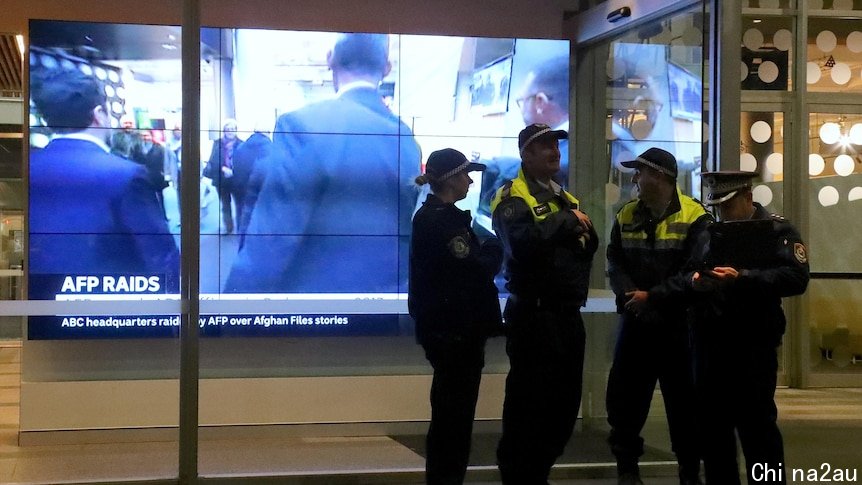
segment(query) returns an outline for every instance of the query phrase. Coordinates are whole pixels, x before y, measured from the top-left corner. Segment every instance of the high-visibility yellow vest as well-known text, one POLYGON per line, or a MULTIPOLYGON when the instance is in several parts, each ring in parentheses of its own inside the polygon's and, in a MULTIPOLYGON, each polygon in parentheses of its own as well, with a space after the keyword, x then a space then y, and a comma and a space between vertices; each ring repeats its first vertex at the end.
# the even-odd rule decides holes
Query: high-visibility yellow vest
POLYGON ((705 209, 698 201, 682 194, 678 186, 676 189, 681 208, 677 211, 658 223, 655 230, 655 242, 651 246, 648 241, 649 236, 642 226, 636 228, 634 222, 635 210, 639 201, 635 200, 628 203, 618 212, 616 217, 620 227, 622 247, 626 249, 630 248, 659 249, 679 249, 683 247, 690 227, 698 219, 706 213, 705 209))
MULTIPOLYGON (((530 208, 535 222, 542 221, 551 214, 560 211, 562 208, 559 201, 555 198, 541 203, 530 193, 523 169, 519 169, 518 177, 504 184, 496 193, 494 198, 491 203, 492 214, 502 200, 512 197, 517 197, 523 200, 530 208)), ((560 196, 565 198, 572 204, 573 208, 578 208, 579 202, 574 196, 561 189, 560 196)))

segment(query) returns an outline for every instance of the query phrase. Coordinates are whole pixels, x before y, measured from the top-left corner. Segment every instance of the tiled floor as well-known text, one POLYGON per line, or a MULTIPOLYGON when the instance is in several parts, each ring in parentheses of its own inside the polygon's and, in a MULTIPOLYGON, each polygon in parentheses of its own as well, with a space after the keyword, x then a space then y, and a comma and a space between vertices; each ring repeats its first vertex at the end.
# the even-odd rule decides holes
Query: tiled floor
MULTIPOLYGON (((221 483, 246 483, 249 476, 274 477, 265 483, 301 483, 320 484, 355 483, 421 483, 424 459, 410 448, 416 448, 417 439, 378 437, 343 438, 270 438, 202 440, 199 445, 199 472, 204 477, 220 477, 221 483), (284 474, 301 475, 295 479, 274 478, 284 474)), ((20 392, 20 348, 14 343, 0 343, 0 484, 111 482, 140 479, 171 479, 177 476, 178 446, 175 441, 34 446, 18 447, 17 438, 20 392)), ((786 446, 787 466, 801 469, 820 468, 824 462, 835 468, 853 469, 862 468, 862 448, 858 437, 862 435, 862 389, 825 389, 807 390, 781 389, 777 394, 786 446)), ((611 463, 589 465, 570 465, 554 470, 551 484, 610 485, 615 483, 611 463)), ((474 464, 467 476, 471 483, 498 483, 492 461, 493 449, 474 451, 474 464)), ((657 448, 654 459, 666 460, 668 444, 663 419, 649 421, 645 434, 648 443, 657 448)), ((646 483, 652 485, 675 484, 672 464, 656 462, 647 472, 646 483)), ((608 460, 596 429, 580 434, 581 438, 600 442, 583 446, 596 462, 608 460)), ((493 447, 493 439, 477 439, 477 447, 493 447)))

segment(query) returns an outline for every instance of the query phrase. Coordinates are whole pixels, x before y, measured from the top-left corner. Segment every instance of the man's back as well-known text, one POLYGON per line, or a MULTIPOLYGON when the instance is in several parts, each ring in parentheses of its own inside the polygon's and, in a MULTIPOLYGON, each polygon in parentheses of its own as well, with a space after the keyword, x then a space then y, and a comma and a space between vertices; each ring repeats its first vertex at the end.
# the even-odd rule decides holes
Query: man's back
POLYGON ((225 286, 225 291, 291 291, 312 292, 327 291, 354 292, 397 291, 399 282, 399 259, 406 263, 399 239, 408 236, 416 194, 411 182, 420 169, 419 149, 409 129, 383 104, 377 91, 368 87, 346 91, 338 98, 313 104, 279 117, 274 134, 273 158, 249 224, 247 237, 225 286))
POLYGON ((33 273, 126 273, 143 272, 166 273, 175 278, 179 268, 178 250, 159 208, 155 193, 148 181, 145 169, 135 163, 107 153, 94 143, 84 140, 60 138, 52 141, 45 149, 32 153, 30 167, 30 268, 33 273))

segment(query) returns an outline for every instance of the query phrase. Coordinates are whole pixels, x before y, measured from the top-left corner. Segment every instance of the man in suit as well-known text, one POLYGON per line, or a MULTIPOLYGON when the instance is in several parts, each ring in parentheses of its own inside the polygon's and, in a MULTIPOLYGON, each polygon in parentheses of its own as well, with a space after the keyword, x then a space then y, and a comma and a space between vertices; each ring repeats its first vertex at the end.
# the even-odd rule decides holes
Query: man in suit
POLYGON ((238 202, 238 218, 239 226, 238 233, 243 237, 247 230, 251 215, 265 177, 266 168, 264 164, 268 162, 271 152, 272 142, 268 135, 268 130, 256 126, 254 133, 239 146, 235 153, 234 160, 234 181, 238 202))
MULTIPOLYGON (((97 80, 76 70, 51 69, 32 71, 32 98, 37 110, 47 121, 54 134, 52 141, 42 150, 32 153, 30 159, 30 272, 35 275, 136 275, 159 276, 162 290, 178 292, 179 253, 173 236, 169 233, 166 221, 147 171, 143 166, 110 153, 107 143, 110 133, 110 118, 103 89, 97 80)), ((60 289, 48 287, 30 278, 30 298, 52 298, 60 289)))
POLYGON ((336 93, 334 98, 314 103, 280 117, 274 130, 273 157, 252 214, 242 249, 238 253, 224 288, 228 292, 396 292, 406 280, 410 222, 417 195, 411 181, 420 170, 420 152, 410 129, 384 105, 378 85, 391 69, 388 59, 388 36, 379 34, 342 34, 327 57, 336 93))

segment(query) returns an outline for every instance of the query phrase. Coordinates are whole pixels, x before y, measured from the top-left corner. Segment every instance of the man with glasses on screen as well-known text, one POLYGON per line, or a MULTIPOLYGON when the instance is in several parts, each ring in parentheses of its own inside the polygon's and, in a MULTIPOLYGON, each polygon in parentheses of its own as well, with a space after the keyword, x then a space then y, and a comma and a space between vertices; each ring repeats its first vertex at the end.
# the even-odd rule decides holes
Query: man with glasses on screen
POLYGON ((409 128, 386 106, 378 86, 391 69, 387 34, 340 34, 327 58, 337 96, 314 103, 279 117, 273 135, 273 156, 252 213, 244 241, 225 284, 226 292, 395 293, 406 280, 411 218, 417 195, 411 180, 420 169, 420 151, 409 128))
MULTIPOLYGON (((519 95, 515 100, 525 125, 536 123, 545 124, 557 130, 568 131, 569 127, 569 56, 557 56, 539 63, 528 73, 519 95)), ((482 178, 479 211, 490 215, 490 203, 496 192, 506 181, 516 178, 521 161, 518 157, 502 156, 482 161, 488 166, 482 178)), ((569 152, 568 139, 561 139, 558 146, 560 153, 560 169, 554 176, 556 182, 564 188, 568 187, 568 166, 569 152)))
POLYGON ((36 108, 55 135, 44 149, 32 153, 30 160, 30 240, 31 250, 30 271, 36 274, 111 274, 127 276, 145 274, 162 277, 160 287, 168 292, 178 292, 179 253, 173 236, 169 233, 167 223, 151 180, 143 166, 110 153, 107 142, 111 133, 110 117, 104 92, 98 80, 75 69, 45 68, 31 71, 31 96, 36 108))

